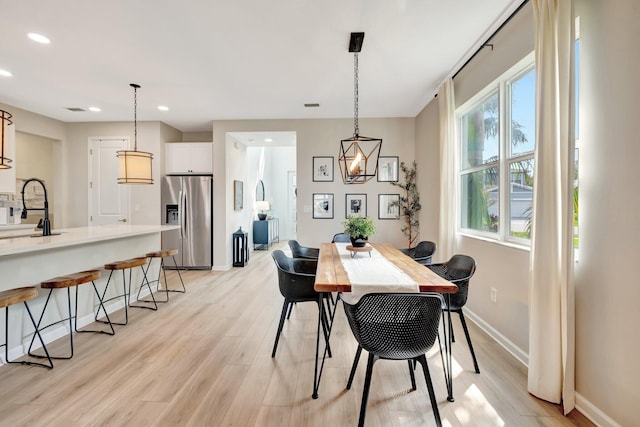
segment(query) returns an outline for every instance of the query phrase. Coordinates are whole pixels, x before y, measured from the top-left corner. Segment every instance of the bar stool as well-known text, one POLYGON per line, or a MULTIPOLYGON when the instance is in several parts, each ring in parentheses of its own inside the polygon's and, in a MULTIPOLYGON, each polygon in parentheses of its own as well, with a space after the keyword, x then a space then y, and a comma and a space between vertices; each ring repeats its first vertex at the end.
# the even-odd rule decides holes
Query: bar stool
MULTIPOLYGON (((175 259, 175 255, 179 253, 177 249, 166 249, 157 251, 149 252, 145 255, 149 260, 145 273, 148 274, 152 262, 154 258, 160 258, 160 268, 158 274, 158 278, 149 283, 158 283, 158 287, 159 289, 161 274, 164 275, 164 280, 165 300, 156 300, 157 302, 166 303, 169 299, 169 292, 176 292, 185 293, 186 289, 175 259), (174 265, 180 279, 182 290, 169 290, 168 285, 166 274, 164 258, 169 257, 169 255, 173 259, 174 265)), ((140 300, 140 296, 141 286, 138 292, 137 300, 140 300)), ((153 302, 146 300, 141 300, 145 302, 153 302)))
POLYGON ((42 366, 51 369, 53 368, 53 363, 32 314, 26 301, 36 298, 38 291, 36 287, 23 287, 0 292, 0 308, 5 308, 5 343, 3 344, 5 347, 5 363, 42 366), (41 343, 49 363, 50 364, 28 361, 10 361, 8 356, 9 338, 9 310, 8 312, 9 306, 23 302, 35 330, 34 336, 37 335, 41 343))
MULTIPOLYGON (((95 293, 98 298, 99 306, 104 308, 102 299, 95 284, 95 280, 100 278, 100 270, 88 270, 51 279, 41 282, 40 287, 43 289, 49 289, 43 310, 37 325, 37 329, 41 331, 47 328, 65 321, 69 320, 69 338, 70 354, 67 356, 51 356, 52 359, 70 359, 74 356, 73 332, 84 333, 84 332, 101 333, 112 335, 116 334, 108 316, 107 317, 107 322, 110 327, 110 331, 98 330, 78 330, 77 326, 78 308, 78 289, 80 285, 91 282, 95 293), (67 289, 67 301, 69 317, 60 320, 43 327, 40 327, 50 301, 53 291, 59 289, 67 289), (75 287, 75 309, 72 313, 70 287, 75 287)), ((35 334, 30 343, 28 354, 35 357, 45 357, 31 352, 35 338, 35 334)))
MULTIPOLYGON (((146 257, 139 257, 122 261, 118 261, 111 263, 105 264, 104 269, 110 271, 109 277, 102 296, 103 301, 106 302, 119 298, 124 298, 125 318, 124 323, 112 322, 113 324, 120 325, 128 325, 128 307, 144 308, 153 310, 157 310, 158 306, 151 290, 151 287, 147 278, 144 266, 147 262, 146 257), (130 296, 132 277, 132 272, 135 267, 140 267, 143 273, 143 281, 141 285, 142 286, 146 283, 151 293, 152 303, 153 301, 153 307, 138 305, 132 305, 130 302, 130 296), (113 273, 118 270, 121 270, 123 279, 123 293, 115 296, 106 300, 104 299, 110 284, 113 273), (127 288, 127 284, 125 270, 129 270, 129 280, 128 291, 127 288)), ((95 317, 98 322, 99 308, 98 310, 95 317)), ((103 308, 106 315, 106 310, 103 308)))

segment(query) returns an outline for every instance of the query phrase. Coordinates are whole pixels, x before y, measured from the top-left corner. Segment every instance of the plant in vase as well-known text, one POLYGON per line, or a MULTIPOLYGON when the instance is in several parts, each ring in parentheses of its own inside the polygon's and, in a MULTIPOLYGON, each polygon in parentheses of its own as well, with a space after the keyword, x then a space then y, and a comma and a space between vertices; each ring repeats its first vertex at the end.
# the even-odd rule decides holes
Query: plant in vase
POLYGON ((376 232, 375 224, 371 218, 353 215, 349 215, 346 221, 342 222, 345 228, 344 233, 350 236, 353 247, 363 247, 367 242, 368 238, 376 232))
POLYGON ((400 195, 399 201, 391 203, 391 206, 398 206, 404 219, 405 225, 401 230, 408 239, 408 247, 410 250, 418 239, 419 235, 419 212, 421 208, 419 193, 417 189, 417 180, 416 178, 417 166, 414 160, 410 166, 401 161, 401 169, 404 174, 404 182, 392 182, 391 184, 403 189, 403 194, 400 195))

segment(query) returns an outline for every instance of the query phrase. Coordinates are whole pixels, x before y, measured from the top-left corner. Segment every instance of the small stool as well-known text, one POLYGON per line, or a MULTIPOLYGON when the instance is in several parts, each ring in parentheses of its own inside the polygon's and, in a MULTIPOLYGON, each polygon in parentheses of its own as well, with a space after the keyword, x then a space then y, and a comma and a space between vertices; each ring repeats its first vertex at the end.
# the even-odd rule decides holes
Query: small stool
POLYGON ((0 292, 0 308, 5 308, 5 345, 5 362, 8 363, 28 365, 34 365, 46 367, 50 369, 53 368, 53 363, 45 344, 40 334, 39 330, 26 301, 33 299, 37 296, 38 291, 36 287, 23 287, 0 292), (22 302, 23 302, 28 314, 35 329, 34 337, 37 335, 42 345, 49 363, 48 365, 43 363, 27 361, 10 361, 8 356, 9 338, 9 311, 8 313, 9 306, 16 304, 22 302))
MULTIPOLYGON (((161 262, 159 271, 158 278, 149 283, 158 283, 158 289, 159 291, 161 274, 164 274, 164 288, 166 297, 165 300, 157 300, 155 301, 164 303, 169 301, 169 292, 176 292, 185 293, 186 289, 175 259, 175 255, 179 253, 177 249, 167 249, 163 250, 155 251, 146 254, 149 260, 146 270, 147 275, 153 258, 160 258, 161 262), (169 290, 168 285, 165 268, 164 258, 171 256, 173 260, 175 268, 178 274, 182 286, 182 290, 169 290)), ((141 287, 138 293, 138 300, 140 296, 141 287)), ((145 302, 152 302, 145 300, 141 300, 145 302)))
MULTIPOLYGON (((95 284, 95 280, 100 278, 100 270, 90 270, 58 277, 41 282, 40 287, 49 290, 40 318, 37 325, 37 329, 41 331, 49 327, 68 320, 69 322, 69 336, 70 354, 67 356, 51 356, 52 359, 70 359, 74 356, 73 332, 83 332, 102 333, 110 335, 114 335, 115 331, 107 315, 107 322, 110 327, 111 331, 95 330, 85 330, 79 331, 77 327, 78 295, 78 289, 80 285, 91 282, 99 301, 99 305, 103 307, 102 300, 95 284), (46 326, 40 327, 53 292, 55 289, 67 289, 67 297, 69 317, 52 323, 46 326), (72 313, 70 287, 75 287, 75 309, 72 313), (74 319, 73 325, 71 320, 74 319)), ((35 337, 33 336, 29 348, 28 354, 35 357, 45 357, 43 356, 31 353, 35 337)))
MULTIPOLYGON (((145 308, 153 310, 157 310, 158 306, 151 290, 151 287, 147 278, 144 266, 147 262, 146 257, 139 257, 126 260, 105 264, 104 268, 110 271, 109 277, 102 296, 104 302, 110 301, 117 298, 124 298, 125 318, 124 323, 111 322, 114 324, 119 325, 128 325, 128 307, 145 308), (151 293, 153 307, 138 305, 132 305, 130 302, 130 296, 132 277, 132 270, 136 267, 140 267, 143 273, 143 281, 141 285, 142 286, 146 283, 151 293), (113 272, 121 269, 123 278, 123 293, 106 300, 104 298, 111 282, 113 272), (129 270, 129 282, 128 291, 126 281, 125 270, 129 270)), ((96 315, 96 321, 99 314, 99 309, 96 315)))

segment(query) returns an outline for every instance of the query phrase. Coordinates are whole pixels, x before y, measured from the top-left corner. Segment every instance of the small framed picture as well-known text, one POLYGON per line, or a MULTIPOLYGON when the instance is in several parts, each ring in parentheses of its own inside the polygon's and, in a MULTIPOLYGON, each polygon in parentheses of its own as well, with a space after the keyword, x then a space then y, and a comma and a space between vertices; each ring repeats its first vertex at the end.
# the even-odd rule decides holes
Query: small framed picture
POLYGON ((334 215, 334 194, 330 193, 313 193, 313 219, 333 219, 334 215))
POLYGON ((243 208, 243 182, 238 180, 234 180, 234 210, 242 210, 243 208))
POLYGON ((378 162, 378 167, 377 182, 397 182, 399 179, 399 156, 380 156, 378 162))
POLYGON ((396 220, 400 218, 400 208, 399 204, 400 200, 400 194, 378 194, 379 201, 378 206, 378 219, 391 219, 396 220))
POLYGON ((367 217, 367 194, 345 194, 345 218, 347 218, 351 215, 356 216, 367 217))
POLYGON ((313 157, 313 182, 333 182, 334 178, 334 156, 325 156, 323 157, 313 157))

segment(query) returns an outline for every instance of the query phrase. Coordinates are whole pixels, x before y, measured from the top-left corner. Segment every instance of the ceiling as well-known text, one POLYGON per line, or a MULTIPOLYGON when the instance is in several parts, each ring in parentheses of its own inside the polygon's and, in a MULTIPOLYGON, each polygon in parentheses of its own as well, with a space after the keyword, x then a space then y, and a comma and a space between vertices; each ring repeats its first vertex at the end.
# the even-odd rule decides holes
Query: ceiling
POLYGON ((444 79, 459 67, 521 2, 517 0, 239 0, 233 1, 211 0, 119 0, 97 1, 58 0, 0 0, 0 68, 12 72, 12 77, 0 77, 0 102, 66 122, 133 121, 133 90, 128 84, 139 83, 137 117, 139 121, 161 121, 184 132, 211 131, 211 120, 236 119, 353 118, 353 54, 347 51, 350 32, 365 31, 365 39, 359 58, 359 117, 414 117, 430 101, 444 79), (30 31, 46 35, 52 42, 47 45, 35 43, 26 36, 30 31), (305 108, 304 103, 319 103, 319 108, 305 108), (169 111, 158 111, 157 105, 169 106, 169 111), (100 113, 87 110, 90 106, 100 107, 100 113), (67 108, 82 108, 83 112, 71 112, 67 108))

